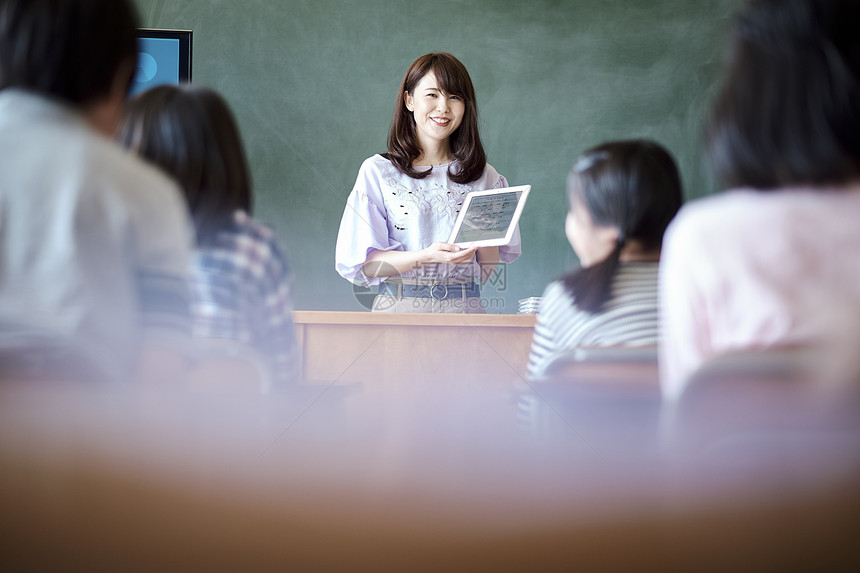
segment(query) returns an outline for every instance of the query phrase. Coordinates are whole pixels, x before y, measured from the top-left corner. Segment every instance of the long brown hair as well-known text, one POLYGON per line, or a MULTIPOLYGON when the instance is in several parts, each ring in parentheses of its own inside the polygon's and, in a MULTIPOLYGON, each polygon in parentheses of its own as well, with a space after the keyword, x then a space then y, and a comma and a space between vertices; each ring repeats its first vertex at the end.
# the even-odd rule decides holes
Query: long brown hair
POLYGON ((219 231, 232 229, 234 211, 242 209, 250 214, 252 206, 251 180, 246 156, 235 119, 226 101, 216 92, 208 88, 163 85, 153 88, 129 100, 117 138, 120 143, 161 168, 180 183, 194 223, 198 245, 211 245, 219 231))
POLYGON ((465 104, 464 116, 460 126, 450 137, 449 142, 452 155, 459 163, 459 169, 454 173, 449 166, 449 176, 454 182, 462 184, 477 180, 482 175, 486 165, 486 155, 479 136, 477 121, 477 107, 472 81, 464 65, 450 53, 437 52, 422 56, 413 62, 407 71, 399 87, 388 137, 388 157, 400 172, 413 178, 422 179, 430 173, 431 169, 417 171, 412 164, 422 153, 417 136, 414 115, 407 108, 404 99, 404 93, 413 94, 418 83, 430 72, 434 73, 441 89, 445 92, 462 98, 465 104))

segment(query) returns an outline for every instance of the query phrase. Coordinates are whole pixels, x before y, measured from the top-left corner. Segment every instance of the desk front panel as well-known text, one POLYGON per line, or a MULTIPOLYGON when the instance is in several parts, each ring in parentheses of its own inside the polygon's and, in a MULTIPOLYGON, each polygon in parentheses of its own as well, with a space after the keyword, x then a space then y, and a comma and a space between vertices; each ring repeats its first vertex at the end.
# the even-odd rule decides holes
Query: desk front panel
POLYGON ((485 315, 478 317, 459 315, 411 315, 387 316, 365 313, 295 311, 295 319, 302 356, 304 381, 314 384, 359 384, 378 389, 393 389, 408 384, 493 385, 506 384, 524 377, 533 331, 535 317, 530 315, 485 315))

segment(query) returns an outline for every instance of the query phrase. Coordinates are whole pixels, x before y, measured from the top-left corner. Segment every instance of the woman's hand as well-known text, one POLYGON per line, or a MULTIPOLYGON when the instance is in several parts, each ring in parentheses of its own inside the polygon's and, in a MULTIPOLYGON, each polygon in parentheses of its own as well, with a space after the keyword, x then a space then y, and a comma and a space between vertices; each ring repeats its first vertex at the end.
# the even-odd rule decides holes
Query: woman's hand
POLYGON ((437 242, 419 251, 387 251, 371 250, 363 267, 364 274, 368 277, 382 277, 400 275, 428 264, 449 264, 454 265, 470 263, 474 259, 477 247, 462 248, 452 244, 437 242))
POLYGON ((450 264, 465 264, 471 262, 478 247, 472 247, 464 248, 453 244, 437 242, 432 244, 421 251, 424 255, 425 264, 441 263, 450 264))

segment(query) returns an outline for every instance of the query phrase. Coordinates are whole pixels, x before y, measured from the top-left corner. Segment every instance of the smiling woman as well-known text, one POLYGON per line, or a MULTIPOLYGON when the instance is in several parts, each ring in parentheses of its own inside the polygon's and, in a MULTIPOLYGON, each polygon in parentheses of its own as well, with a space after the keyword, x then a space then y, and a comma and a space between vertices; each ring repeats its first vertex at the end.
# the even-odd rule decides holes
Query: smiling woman
POLYGON ((489 277, 499 262, 513 262, 521 252, 518 230, 510 244, 501 247, 463 248, 447 243, 466 194, 471 191, 507 187, 507 181, 488 164, 478 131, 475 92, 467 70, 459 60, 447 53, 433 53, 420 57, 410 66, 399 87, 389 134, 387 153, 374 155, 363 163, 342 218, 336 249, 336 271, 356 285, 378 287, 379 293, 373 303, 373 311, 405 312, 483 313, 479 282, 489 277))
POLYGON ((456 94, 449 94, 439 87, 439 82, 433 72, 429 72, 421 80, 412 93, 404 92, 405 107, 413 113, 418 138, 422 153, 412 164, 419 166, 433 166, 451 163, 449 138, 460 127, 465 111, 465 105, 462 97, 456 94))

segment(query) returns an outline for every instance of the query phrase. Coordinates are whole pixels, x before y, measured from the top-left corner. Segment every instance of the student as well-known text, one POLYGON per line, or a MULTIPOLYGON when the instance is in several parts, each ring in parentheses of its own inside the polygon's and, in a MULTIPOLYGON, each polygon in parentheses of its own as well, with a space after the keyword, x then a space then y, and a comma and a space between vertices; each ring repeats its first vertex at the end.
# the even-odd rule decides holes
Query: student
POLYGON ((177 187, 164 175, 123 151, 111 141, 136 64, 136 15, 127 0, 0 0, 0 372, 6 378, 124 382, 137 378, 166 383, 177 381, 183 363, 182 343, 187 339, 188 311, 185 283, 191 232, 177 187))
POLYGON ((576 161, 568 178, 569 209, 565 225, 567 237, 582 266, 546 287, 538 315, 528 367, 529 376, 538 378, 556 355, 578 347, 656 345, 658 341, 658 264, 664 231, 682 204, 682 187, 676 164, 669 152, 654 141, 633 140, 606 143, 588 150, 576 161))
POLYGON ((345 278, 360 286, 378 287, 380 293, 373 302, 373 311, 410 312, 484 313, 481 303, 479 281, 488 278, 497 264, 513 262, 520 254, 520 239, 518 229, 511 244, 507 246, 463 249, 447 243, 464 197, 469 191, 508 187, 507 181, 487 163, 478 131, 475 94, 469 74, 461 62, 448 53, 440 52, 422 56, 412 63, 399 87, 388 138, 388 152, 368 158, 362 165, 342 218, 336 248, 336 271, 345 278))
POLYGON ((735 20, 724 79, 713 106, 707 134, 707 151, 718 176, 733 190, 686 205, 667 233, 661 280, 664 334, 661 355, 661 382, 665 398, 672 402, 680 396, 690 375, 709 359, 738 351, 826 344, 832 332, 857 333, 860 311, 860 92, 860 5, 854 0, 768 0, 751 2, 735 20))
POLYGON ((230 340, 241 342, 259 352, 266 362, 274 388, 283 388, 296 381, 298 369, 295 335, 291 314, 291 270, 273 232, 261 223, 251 218, 252 194, 249 168, 237 124, 225 100, 211 89, 160 85, 129 100, 118 137, 122 144, 163 169, 180 183, 194 222, 197 244, 190 271, 190 287, 193 336, 198 341, 230 340))

